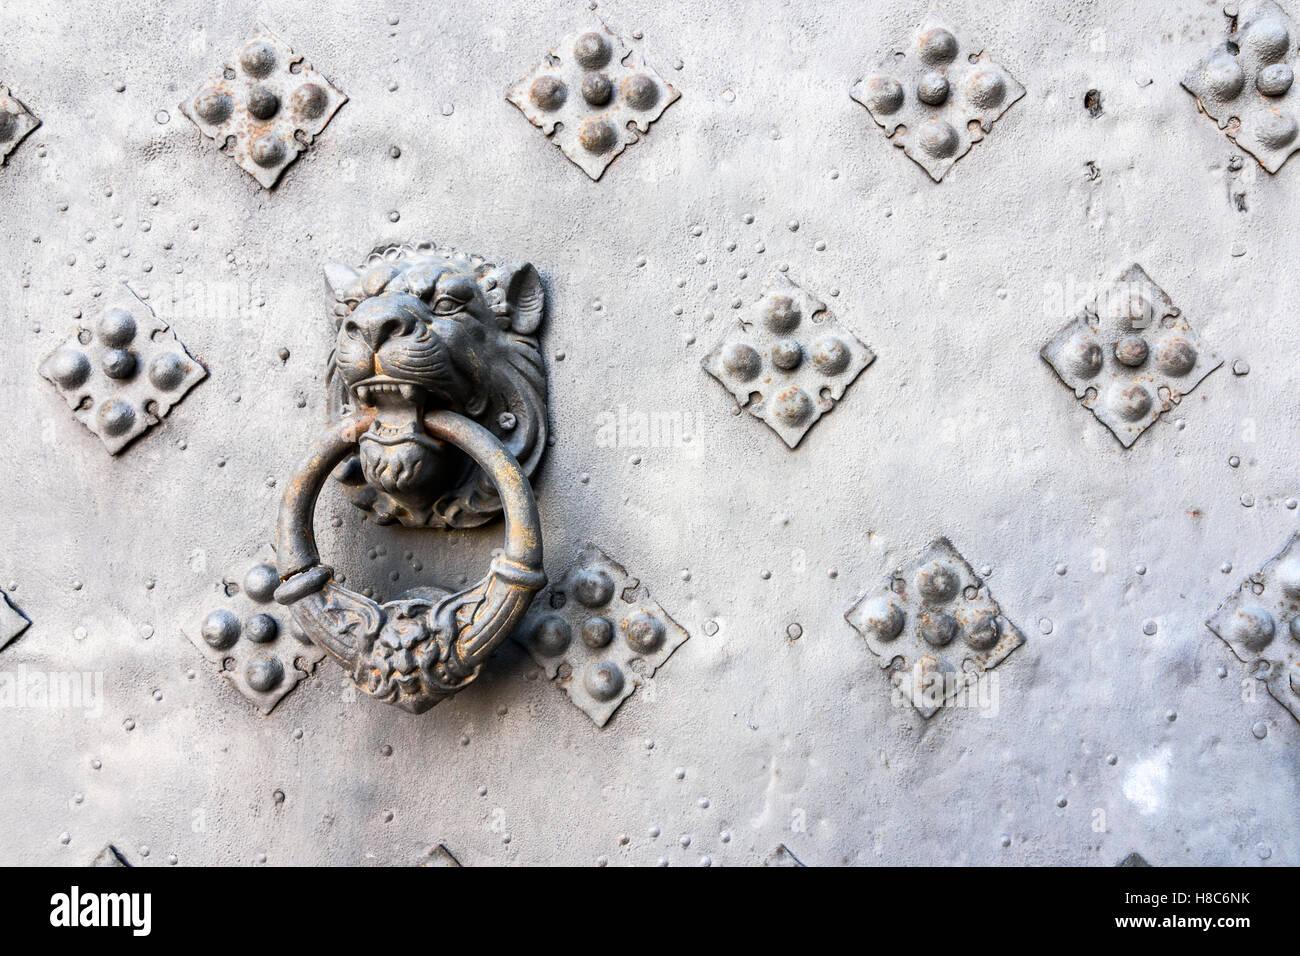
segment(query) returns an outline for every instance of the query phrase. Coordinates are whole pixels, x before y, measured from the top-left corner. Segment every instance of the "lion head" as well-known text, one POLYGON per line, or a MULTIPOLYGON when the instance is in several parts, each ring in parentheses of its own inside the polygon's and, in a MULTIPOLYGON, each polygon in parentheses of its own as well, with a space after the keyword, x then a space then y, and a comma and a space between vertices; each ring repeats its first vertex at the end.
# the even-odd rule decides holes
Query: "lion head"
POLYGON ((375 423, 359 442, 357 454, 344 461, 335 474, 354 503, 373 513, 376 522, 464 529, 481 525, 501 514, 501 503, 488 477, 462 452, 425 434, 421 421, 426 410, 445 409, 472 419, 497 435, 531 479, 546 446, 546 379, 537 336, 543 313, 544 293, 539 275, 530 263, 496 266, 478 257, 422 242, 377 247, 359 269, 335 263, 325 267, 326 282, 335 299, 336 340, 326 374, 331 420, 363 407, 376 411, 375 423))

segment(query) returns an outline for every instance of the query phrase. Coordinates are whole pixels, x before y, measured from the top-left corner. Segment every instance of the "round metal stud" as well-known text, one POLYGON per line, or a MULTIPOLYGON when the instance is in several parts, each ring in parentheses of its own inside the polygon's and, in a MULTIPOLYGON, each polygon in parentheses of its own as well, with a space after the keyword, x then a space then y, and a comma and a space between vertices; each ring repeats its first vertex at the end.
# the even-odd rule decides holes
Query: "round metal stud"
POLYGON ((884 115, 890 115, 898 111, 903 105, 905 94, 901 83, 895 78, 884 75, 873 75, 865 81, 865 95, 866 103, 872 112, 884 115))
POLYGON ((777 368, 787 371, 792 371, 800 365, 803 357, 803 349, 795 339, 783 339, 778 341, 772 346, 771 355, 772 362, 777 368))
POLYGON ((936 158, 946 158, 951 156, 957 151, 960 141, 957 131, 951 124, 942 119, 934 118, 920 125, 917 135, 920 146, 927 153, 936 158))
POLYGON ((260 693, 270 692, 276 688, 284 681, 284 666, 277 657, 258 657, 251 658, 245 669, 244 676, 250 688, 260 693))
POLYGON ((1141 366, 1147 359, 1149 349, 1146 340, 1140 335, 1131 335, 1121 338, 1114 347, 1114 354, 1117 361, 1126 366, 1131 367, 1141 366))
POLYGON ((1204 69, 1206 83, 1216 96, 1225 100, 1235 98, 1242 91, 1246 75, 1234 57, 1226 55, 1216 57, 1207 64, 1204 69))
POLYGON ((110 378, 121 381, 130 379, 135 375, 137 368, 137 358, 132 352, 122 349, 112 349, 105 352, 102 361, 102 368, 105 374, 110 378))
POLYGON ((533 647, 544 656, 552 657, 561 655, 569 646, 572 636, 569 624, 561 616, 554 614, 544 615, 537 623, 533 636, 533 647))
POLYGON ((582 625, 581 636, 584 643, 595 650, 609 645, 612 640, 614 632, 614 627, 611 621, 605 617, 594 617, 586 620, 582 625))
POLYGON ((1235 612, 1228 625, 1231 640, 1239 643, 1252 652, 1259 652, 1271 643, 1275 635, 1275 621, 1270 611, 1260 607, 1242 607, 1235 612))
POLYGON ((761 369, 761 358, 758 352, 748 344, 737 342, 730 342, 725 345, 720 354, 720 360, 723 367, 731 376, 742 381, 747 381, 755 377, 761 369))
POLYGON ((218 88, 210 88, 196 95, 193 102, 193 108, 195 113, 203 122, 213 126, 220 125, 230 118, 234 107, 233 99, 225 90, 218 88))
POLYGON ((1136 383, 1126 386, 1120 382, 1112 387, 1108 404, 1119 417, 1128 421, 1137 421, 1146 417, 1151 410, 1153 404, 1151 394, 1145 386, 1136 383))
POLYGON ((615 583, 611 575, 602 568, 583 568, 575 574, 571 586, 573 597, 580 603, 589 608, 603 608, 613 596, 615 583))
POLYGON ((949 96, 950 86, 948 79, 943 73, 936 71, 926 72, 918 83, 917 96, 922 102, 932 106, 938 106, 945 102, 949 96))
POLYGON ((967 83, 967 95, 971 103, 983 110, 991 110, 1001 105, 1006 95, 1007 87, 1003 71, 994 67, 987 67, 978 70, 967 83))
POLYGON ((574 57, 583 68, 589 70, 594 70, 602 68, 611 60, 611 48, 605 36, 596 32, 588 32, 580 36, 574 44, 574 57))
POLYGON ((814 408, 811 398, 801 388, 793 387, 778 394, 773 402, 772 414, 775 419, 785 425, 793 427, 803 424, 812 416, 814 408))
POLYGON ((97 414, 99 427, 102 433, 114 437, 124 434, 129 431, 135 422, 135 409, 128 403, 118 399, 111 399, 102 403, 97 414))
POLYGON ((51 358, 47 367, 50 375, 61 388, 68 389, 77 388, 87 380, 92 367, 87 356, 79 350, 68 347, 62 347, 56 351, 51 358))
POLYGON ((200 631, 203 640, 210 646, 218 650, 223 650, 233 646, 238 639, 241 631, 241 625, 237 616, 227 609, 217 609, 206 615, 201 624, 200 631))
POLYGON ((598 107, 607 105, 613 97, 613 85, 607 76, 598 72, 591 72, 584 76, 581 86, 581 92, 584 99, 588 104, 598 107))
POLYGON ((549 75, 544 75, 536 78, 530 86, 529 95, 531 101, 537 108, 549 112, 559 109, 563 104, 567 96, 567 86, 557 77, 549 75))
POLYGON ((273 47, 267 41, 253 41, 244 47, 239 56, 239 63, 244 72, 256 78, 262 78, 268 75, 275 69, 277 60, 273 47))
POLYGON ((165 352, 158 355, 151 361, 149 371, 149 378, 152 384, 161 391, 169 391, 174 389, 182 383, 189 369, 188 362, 175 352, 165 352))
POLYGON ((114 308, 105 312, 97 324, 96 333, 100 341, 105 345, 111 348, 124 348, 133 340, 137 332, 136 321, 129 311, 118 308, 114 308))
POLYGON ((956 57, 958 50, 957 38, 947 29, 940 27, 935 27, 925 32, 918 40, 919 51, 921 59, 926 63, 932 65, 938 65, 950 62, 956 57))
POLYGON ((997 644, 1001 636, 1001 629, 996 614, 989 612, 983 612, 975 618, 967 629, 966 636, 967 643, 974 649, 982 651, 991 649, 997 644))
POLYGON ((889 597, 882 595, 860 606, 855 613, 856 618, 870 635, 879 641, 886 642, 894 640, 902 631, 905 621, 904 613, 897 603, 889 597))
POLYGON ((297 116, 305 120, 314 120, 320 118, 325 112, 329 103, 328 91, 318 83, 308 83, 295 90, 290 99, 290 110, 297 116))
POLYGON ((1175 377, 1184 375, 1191 371, 1197 360, 1197 351, 1182 335, 1170 334, 1159 340, 1155 350, 1155 365, 1166 374, 1175 377))
POLYGON ((770 330, 780 333, 788 333, 798 326, 801 318, 801 311, 799 307, 789 296, 775 294, 767 297, 766 306, 764 312, 764 321, 770 330))
POLYGON ((269 120, 279 111, 280 105, 279 97, 270 89, 261 85, 256 85, 248 92, 246 102, 249 113, 256 118, 262 120, 269 120))
POLYGON ((828 376, 836 375, 844 371, 848 366, 851 356, 849 349, 842 340, 834 336, 823 336, 814 342, 810 351, 811 360, 815 368, 821 373, 828 376))
POLYGON ((278 165, 285 159, 286 149, 283 140, 273 132, 266 132, 256 138, 249 147, 250 156, 256 164, 265 168, 270 168, 278 165))
POLYGON ((918 619, 918 632, 921 638, 929 645, 935 647, 945 646, 953 641, 960 629, 958 623, 954 617, 945 613, 922 613, 918 619))
POLYGON ((951 601, 960 589, 960 579, 955 569, 945 561, 935 560, 918 569, 917 589, 924 600, 936 603, 951 601))
POLYGON ((637 610, 626 620, 624 625, 626 642, 631 649, 639 653, 648 654, 656 650, 662 645, 666 631, 662 621, 645 610, 637 610))
POLYGON ((579 134, 579 140, 584 149, 593 154, 603 154, 614 148, 618 139, 616 129, 610 121, 605 119, 590 119, 585 121, 579 134))
POLYGON ((1075 338, 1067 348, 1067 360, 1069 367, 1075 375, 1085 379, 1095 377, 1101 370, 1103 366, 1103 353, 1099 344, 1090 338, 1075 338))
POLYGON ((262 603, 267 603, 273 600, 275 590, 280 582, 279 575, 275 567, 268 563, 259 563, 250 568, 245 574, 242 584, 245 593, 253 600, 262 603))
POLYGON ((587 668, 583 677, 583 687, 592 697, 599 701, 605 702, 613 699, 620 693, 624 686, 624 677, 622 671, 612 662, 605 661, 596 663, 587 668))
POLYGON ((1260 93, 1272 97, 1284 96, 1292 86, 1294 79, 1292 68, 1287 63, 1273 63, 1260 70, 1256 78, 1256 86, 1260 93))
POLYGON ((1263 115, 1258 131, 1259 140, 1265 145, 1274 149, 1279 149, 1288 145, 1295 140, 1297 133, 1297 121, 1290 113, 1275 109, 1263 115))
POLYGON ((1266 63, 1271 63, 1281 60, 1288 54, 1291 40, 1288 29, 1285 23, 1275 17, 1266 17, 1252 24, 1246 34, 1244 45, 1262 61, 1266 63))
POLYGON ((278 621, 269 614, 262 613, 254 616, 247 621, 243 629, 244 635, 251 641, 257 643, 267 643, 273 641, 277 636, 279 629, 278 621))
POLYGON ((642 74, 637 74, 625 81, 623 95, 625 100, 632 108, 643 111, 653 108, 658 102, 660 95, 659 86, 650 75, 642 74))

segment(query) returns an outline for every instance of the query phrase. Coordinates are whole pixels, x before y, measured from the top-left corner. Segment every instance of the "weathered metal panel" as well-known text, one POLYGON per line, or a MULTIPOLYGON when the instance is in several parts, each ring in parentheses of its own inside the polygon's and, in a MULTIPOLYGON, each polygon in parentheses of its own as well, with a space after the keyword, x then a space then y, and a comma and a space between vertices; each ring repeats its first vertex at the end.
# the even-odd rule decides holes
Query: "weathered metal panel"
MULTIPOLYGON (((8 862, 791 865, 941 863, 1300 863, 1295 569, 1298 243, 1300 185, 1289 71, 1300 48, 1291 6, 1003 0, 847 2, 384 3, 46 4, 17 0, 0 11, 0 243, 3 247, 4 548, 0 550, 0 858, 8 862), (371 670, 456 663, 452 640, 477 634, 449 597, 475 591, 506 533, 476 471, 447 498, 394 495, 364 448, 317 502, 315 544, 331 566, 275 567, 277 517, 299 462, 324 428, 432 427, 353 378, 326 389, 325 372, 350 319, 399 301, 438 315, 437 288, 386 264, 457 248, 484 323, 536 344, 543 370, 513 402, 461 408, 519 463, 519 515, 531 477, 547 576, 512 579, 540 597, 479 673, 473 659, 407 711, 372 699, 371 670), (375 623, 370 654, 347 657, 356 628, 316 629, 343 586, 358 621, 375 623), (772 295, 799 289, 806 328, 765 326, 772 295), (412 616, 446 626, 407 641, 412 616)), ((508 473, 494 451, 483 472, 508 473)))

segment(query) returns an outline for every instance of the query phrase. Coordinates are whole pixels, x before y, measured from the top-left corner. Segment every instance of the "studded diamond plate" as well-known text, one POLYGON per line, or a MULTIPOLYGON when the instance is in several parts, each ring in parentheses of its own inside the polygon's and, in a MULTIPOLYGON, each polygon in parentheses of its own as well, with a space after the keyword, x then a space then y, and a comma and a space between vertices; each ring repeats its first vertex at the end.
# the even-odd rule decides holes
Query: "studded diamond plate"
POLYGON ((121 851, 115 846, 111 844, 106 844, 93 859, 90 866, 100 868, 130 867, 131 865, 121 851))
POLYGON ((206 135, 221 144, 221 148, 265 188, 273 187, 286 169, 319 135, 348 98, 286 44, 263 27, 257 31, 234 58, 204 83, 196 93, 180 104, 180 109, 206 135))
POLYGON ((1281 552, 1243 582, 1237 592, 1223 602, 1206 624, 1240 659, 1252 667, 1253 676, 1264 682, 1269 694, 1300 721, 1300 533, 1295 533, 1281 552))
POLYGON ((266 715, 304 679, 312 673, 325 654, 323 650, 298 633, 284 607, 275 602, 273 594, 280 578, 268 549, 251 562, 224 577, 219 588, 221 599, 220 606, 208 611, 202 619, 182 629, 186 635, 207 659, 220 667, 222 675, 266 715))
POLYGON ((1269 173, 1276 173, 1300 147, 1297 120, 1300 115, 1300 90, 1295 89, 1294 74, 1298 35, 1296 22, 1274 1, 1262 0, 1242 5, 1228 39, 1204 56, 1185 77, 1182 84, 1196 99, 1199 110, 1214 120, 1230 139, 1253 156, 1269 173))
POLYGON ((1164 411, 1168 411, 1223 362, 1193 330, 1166 293, 1151 280, 1139 265, 1133 264, 1041 349, 1042 356, 1076 395, 1127 449, 1164 411))
POLYGON ((441 867, 456 868, 463 866, 444 844, 438 844, 427 851, 425 859, 418 864, 422 867, 433 868, 441 867))
POLYGON ((598 180, 612 161, 640 138, 630 127, 643 133, 681 95, 620 38, 601 23, 600 28, 567 37, 551 50, 545 60, 507 91, 506 97, 568 157, 594 180, 598 180))
POLYGON ((41 125, 41 121, 31 114, 23 104, 13 96, 7 87, 0 85, 0 165, 6 164, 8 157, 28 135, 41 125))
POLYGON ((802 868, 806 866, 793 854, 785 844, 777 844, 763 861, 762 866, 770 867, 802 868))
POLYGON ((893 144, 924 169, 936 183, 941 180, 951 167, 991 130, 995 122, 1025 93, 1025 89, 1007 70, 989 58, 978 45, 956 32, 933 7, 922 28, 913 35, 909 44, 881 62, 874 71, 856 82, 850 96, 865 107, 893 144))
POLYGON ((557 679, 568 698, 602 728, 619 706, 690 637, 628 572, 600 549, 589 545, 559 583, 549 586, 515 635, 550 679, 557 679))
POLYGON ((790 448, 795 448, 816 422, 834 406, 860 373, 875 360, 875 353, 835 319, 825 304, 778 272, 776 279, 764 285, 763 296, 746 311, 737 329, 705 356, 701 365, 731 393, 739 405, 771 427, 790 448))
POLYGON ((117 454, 169 413, 191 389, 208 375, 206 369, 193 359, 167 323, 158 318, 151 307, 124 285, 92 326, 82 326, 40 365, 40 374, 55 385, 82 424, 99 437, 112 454, 117 454))
POLYGON ((0 592, 0 650, 2 650, 19 637, 30 625, 30 620, 12 604, 7 594, 0 592))
POLYGON ((980 578, 945 537, 932 542, 909 570, 898 569, 887 579, 883 592, 868 592, 844 615, 847 622, 865 638, 869 650, 881 660, 881 667, 892 671, 891 679, 898 693, 927 719, 1026 641, 1021 631, 1005 617, 980 578))

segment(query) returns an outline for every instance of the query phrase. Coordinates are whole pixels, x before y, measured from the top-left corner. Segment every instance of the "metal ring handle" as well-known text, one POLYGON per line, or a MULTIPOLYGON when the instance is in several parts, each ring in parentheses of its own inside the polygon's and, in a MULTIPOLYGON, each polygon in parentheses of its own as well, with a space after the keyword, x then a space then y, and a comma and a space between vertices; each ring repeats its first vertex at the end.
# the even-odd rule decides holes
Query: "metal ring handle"
POLYGON ((362 410, 341 420, 313 443, 289 482, 279 511, 277 557, 282 578, 275 599, 289 608, 300 631, 350 670, 353 680, 372 696, 414 712, 422 712, 472 681, 491 652, 506 639, 546 580, 543 570, 540 519, 529 481, 511 453, 491 432, 465 417, 443 410, 427 413, 422 421, 428 434, 458 447, 475 460, 494 483, 504 508, 505 550, 493 557, 487 577, 472 587, 440 599, 395 601, 382 606, 335 583, 333 569, 321 564, 313 527, 316 501, 329 475, 374 423, 374 412, 362 410))

